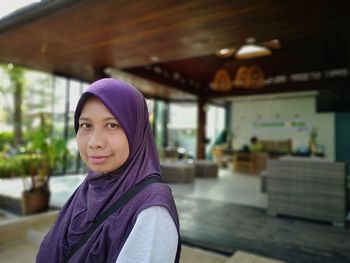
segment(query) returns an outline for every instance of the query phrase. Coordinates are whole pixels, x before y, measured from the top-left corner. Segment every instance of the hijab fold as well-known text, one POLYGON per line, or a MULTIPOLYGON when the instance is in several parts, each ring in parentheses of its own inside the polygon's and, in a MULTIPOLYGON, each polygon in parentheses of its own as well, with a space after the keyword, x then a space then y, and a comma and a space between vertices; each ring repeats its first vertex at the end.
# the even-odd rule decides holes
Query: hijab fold
MULTIPOLYGON (((104 211, 134 185, 149 177, 154 176, 160 177, 161 173, 158 155, 149 123, 148 111, 144 97, 137 89, 122 81, 106 78, 92 83, 82 95, 76 107, 74 122, 76 133, 79 128, 78 120, 85 103, 90 96, 94 96, 100 99, 117 120, 126 134, 128 140, 130 153, 126 162, 116 171, 106 174, 95 173, 90 170, 84 180, 62 208, 54 225, 42 242, 37 258, 38 263, 62 262, 65 256, 87 230, 96 217, 104 211)), ((175 205, 170 189, 166 184, 156 183, 146 187, 133 198, 121 209, 107 218, 91 236, 84 246, 73 256, 69 262, 115 262, 136 221, 137 216, 142 210, 158 205, 166 207, 179 230, 179 223, 175 205)))

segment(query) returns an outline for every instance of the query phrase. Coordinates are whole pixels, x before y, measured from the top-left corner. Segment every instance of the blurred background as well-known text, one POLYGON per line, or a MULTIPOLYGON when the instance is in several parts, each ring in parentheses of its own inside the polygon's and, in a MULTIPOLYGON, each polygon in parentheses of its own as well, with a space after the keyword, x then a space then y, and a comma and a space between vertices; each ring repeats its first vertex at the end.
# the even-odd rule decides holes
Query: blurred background
POLYGON ((311 0, 307 1, 201 1, 36 0, 19 0, 0 3, 0 262, 34 262, 40 242, 54 221, 60 208, 82 181, 87 171, 77 152, 73 119, 76 103, 88 84, 100 78, 111 77, 129 82, 143 93, 147 100, 150 121, 159 154, 164 181, 172 188, 179 212, 183 247, 181 262, 350 262, 349 202, 350 114, 349 70, 350 66, 350 1, 311 0))

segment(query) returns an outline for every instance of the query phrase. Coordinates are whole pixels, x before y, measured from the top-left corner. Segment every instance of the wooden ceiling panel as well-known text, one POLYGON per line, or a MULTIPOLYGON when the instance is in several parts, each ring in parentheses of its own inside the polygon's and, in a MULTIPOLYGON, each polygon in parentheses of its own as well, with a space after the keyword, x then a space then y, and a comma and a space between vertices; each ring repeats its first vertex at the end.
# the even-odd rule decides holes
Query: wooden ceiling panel
MULTIPOLYGON (((309 0, 281 1, 277 0, 261 1, 256 0, 218 1, 205 0, 199 1, 184 1, 146 0, 142 1, 88 0, 62 0, 58 1, 46 1, 37 5, 20 11, 0 22, 0 61, 11 62, 28 67, 88 81, 101 77, 104 68, 130 69, 140 67, 154 63, 161 64, 165 67, 201 82, 208 83, 215 71, 229 61, 218 60, 212 54, 222 48, 237 47, 243 44, 248 37, 255 37, 257 41, 262 42, 277 38, 286 42, 281 56, 287 57, 296 64, 303 65, 300 61, 301 55, 293 55, 295 43, 302 41, 313 43, 313 38, 323 36, 322 45, 328 50, 334 47, 334 41, 326 36, 332 32, 343 39, 349 30, 348 18, 349 3, 345 1, 325 1, 309 0), (292 53, 287 49, 291 46, 292 53)), ((306 52, 309 44, 305 44, 304 55, 317 57, 320 51, 323 57, 322 63, 341 64, 339 58, 345 54, 338 52, 337 58, 333 58, 330 51, 319 50, 314 53, 306 52)), ((310 58, 305 64, 314 63, 320 60, 310 58)), ((236 65, 243 62, 232 62, 236 65)))

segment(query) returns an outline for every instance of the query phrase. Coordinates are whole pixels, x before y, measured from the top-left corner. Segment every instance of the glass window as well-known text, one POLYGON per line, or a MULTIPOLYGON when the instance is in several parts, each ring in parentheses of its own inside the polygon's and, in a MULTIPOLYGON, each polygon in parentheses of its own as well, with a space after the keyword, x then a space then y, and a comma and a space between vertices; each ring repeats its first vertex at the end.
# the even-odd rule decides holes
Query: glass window
POLYGON ((154 113, 155 101, 152 99, 146 99, 147 106, 149 115, 149 119, 151 128, 153 129, 155 120, 154 117, 154 113))
POLYGON ((225 110, 224 108, 209 104, 207 107, 206 118, 207 118, 206 123, 207 121, 206 130, 206 138, 208 138, 209 142, 206 146, 206 155, 210 157, 210 152, 212 148, 214 145, 215 139, 224 131, 225 127, 225 110))
POLYGON ((55 77, 54 92, 53 123, 53 132, 54 136, 61 137, 65 136, 64 135, 64 130, 65 114, 66 92, 67 80, 64 78, 59 77, 55 77))
POLYGON ((165 144, 164 139, 164 129, 167 127, 164 127, 165 110, 166 110, 167 105, 162 101, 156 101, 156 108, 155 124, 155 126, 156 124, 154 133, 155 135, 155 142, 158 149, 162 149, 165 144))
POLYGON ((182 152, 185 152, 185 156, 189 158, 196 158, 197 136, 197 105, 193 103, 169 103, 169 123, 167 124, 168 132, 168 146, 182 152))
POLYGON ((53 77, 50 75, 45 73, 34 71, 25 71, 25 81, 22 111, 23 115, 23 131, 29 131, 40 126, 43 118, 44 118, 46 122, 51 122, 52 112, 52 107, 53 77))
POLYGON ((67 173, 73 173, 78 171, 81 164, 79 158, 78 150, 75 138, 74 117, 74 111, 81 94, 82 90, 82 85, 80 82, 73 80, 69 80, 69 101, 68 124, 68 130, 67 147, 69 152, 67 157, 66 170, 67 173))

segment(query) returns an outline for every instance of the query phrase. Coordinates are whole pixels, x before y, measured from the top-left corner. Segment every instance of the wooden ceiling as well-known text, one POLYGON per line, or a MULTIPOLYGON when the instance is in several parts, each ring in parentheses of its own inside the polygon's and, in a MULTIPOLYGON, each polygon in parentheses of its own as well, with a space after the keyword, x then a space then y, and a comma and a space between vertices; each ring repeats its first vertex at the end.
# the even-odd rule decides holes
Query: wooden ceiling
MULTIPOLYGON (((19 65, 89 82, 104 76, 106 68, 112 68, 159 82, 162 86, 177 88, 177 92, 159 92, 160 88, 146 91, 149 95, 162 98, 181 98, 184 94, 218 96, 209 92, 209 86, 216 71, 222 67, 234 73, 240 65, 259 64, 267 77, 285 74, 349 67, 350 34, 349 19, 349 1, 314 0, 274 1, 241 0, 231 1, 184 1, 146 0, 142 1, 88 0, 56 0, 48 1, 22 9, 0 22, 0 61, 14 63, 19 65), (248 37, 253 37, 260 43, 279 38, 282 48, 274 51, 272 56, 244 61, 239 61, 232 58, 222 59, 212 54, 223 48, 241 46, 248 37), (184 77, 185 81, 158 76, 155 67, 184 77)), ((235 94, 221 94, 225 96, 235 94)))

